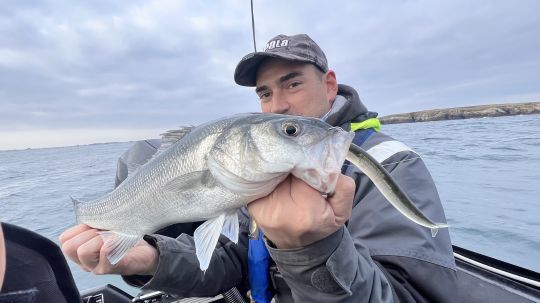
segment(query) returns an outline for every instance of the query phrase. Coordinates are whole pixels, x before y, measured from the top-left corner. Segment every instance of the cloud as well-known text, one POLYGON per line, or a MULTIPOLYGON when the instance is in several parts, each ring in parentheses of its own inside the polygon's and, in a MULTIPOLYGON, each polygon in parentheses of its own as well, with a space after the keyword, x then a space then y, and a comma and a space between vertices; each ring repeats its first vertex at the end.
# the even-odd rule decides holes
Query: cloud
MULTIPOLYGON (((148 129, 165 129, 181 124, 196 124, 234 113, 258 111, 258 102, 252 89, 235 86, 232 77, 237 61, 253 49, 249 1, 131 1, 127 2, 93 1, 84 3, 62 0, 34 1, 31 5, 18 1, 7 1, 0 12, 0 132, 49 130, 57 133, 70 129, 131 129, 142 132, 148 129)), ((534 101, 540 94, 535 79, 540 78, 540 20, 536 16, 540 3, 533 1, 510 3, 495 1, 382 1, 376 2, 340 1, 316 4, 311 1, 262 1, 255 1, 257 45, 260 51, 268 39, 279 33, 308 33, 326 52, 330 65, 337 73, 338 81, 354 86, 370 109, 385 114, 416 110, 488 103, 534 101)))

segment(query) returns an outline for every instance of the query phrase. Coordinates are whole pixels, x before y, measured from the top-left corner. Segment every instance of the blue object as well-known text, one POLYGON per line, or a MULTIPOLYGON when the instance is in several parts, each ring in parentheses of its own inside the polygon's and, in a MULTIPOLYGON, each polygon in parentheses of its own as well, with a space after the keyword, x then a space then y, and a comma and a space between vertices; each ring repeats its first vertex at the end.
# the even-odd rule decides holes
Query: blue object
POLYGON ((259 228, 258 233, 258 239, 249 239, 248 252, 248 274, 251 291, 251 298, 258 303, 270 303, 273 296, 272 292, 270 290, 270 276, 269 272, 270 262, 270 256, 263 239, 263 233, 259 228))
POLYGON ((376 131, 372 128, 370 128, 363 131, 360 130, 355 132, 355 136, 352 142, 358 146, 360 146, 376 131))

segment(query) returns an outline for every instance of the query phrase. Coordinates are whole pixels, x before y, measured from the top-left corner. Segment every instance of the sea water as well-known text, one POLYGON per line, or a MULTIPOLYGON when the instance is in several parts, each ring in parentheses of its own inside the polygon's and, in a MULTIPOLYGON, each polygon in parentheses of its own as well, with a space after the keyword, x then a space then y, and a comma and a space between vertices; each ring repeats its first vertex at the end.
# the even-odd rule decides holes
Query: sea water
MULTIPOLYGON (((434 179, 447 215, 453 244, 540 272, 540 115, 531 115, 390 125, 383 125, 382 131, 407 144, 423 158, 434 179)), ((7 151, 0 151, 0 220, 21 226, 39 233, 58 243, 59 234, 76 223, 70 195, 85 201, 98 197, 113 189, 117 158, 133 143, 109 143, 56 148, 7 151)), ((138 290, 127 285, 117 275, 97 276, 80 270, 73 262, 69 261, 77 286, 82 290, 110 283, 134 295, 138 290)))

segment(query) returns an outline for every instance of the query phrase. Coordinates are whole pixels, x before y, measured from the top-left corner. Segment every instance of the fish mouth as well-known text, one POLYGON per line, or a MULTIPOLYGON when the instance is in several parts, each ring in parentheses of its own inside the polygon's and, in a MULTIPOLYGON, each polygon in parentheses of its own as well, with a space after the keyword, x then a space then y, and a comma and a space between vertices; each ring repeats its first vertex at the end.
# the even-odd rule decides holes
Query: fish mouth
POLYGON ((293 175, 301 179, 312 187, 324 193, 333 193, 344 161, 354 137, 354 133, 345 131, 338 127, 332 127, 328 136, 316 144, 304 147, 305 161, 296 166, 292 172, 293 175))

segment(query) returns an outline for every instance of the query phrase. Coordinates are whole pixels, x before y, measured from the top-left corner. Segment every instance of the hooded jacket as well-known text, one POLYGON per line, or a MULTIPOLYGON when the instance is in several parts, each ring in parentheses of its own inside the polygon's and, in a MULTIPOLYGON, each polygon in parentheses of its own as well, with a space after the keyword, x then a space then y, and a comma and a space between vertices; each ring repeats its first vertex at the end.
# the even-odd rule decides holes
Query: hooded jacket
MULTIPOLYGON (((370 180, 354 166, 347 166, 344 172, 355 180, 356 188, 353 211, 348 223, 339 230, 326 238, 302 248, 284 250, 273 248, 267 244, 270 254, 290 290, 277 289, 277 302, 400 302, 453 302, 456 294, 456 271, 448 229, 441 229, 436 237, 432 237, 429 229, 418 225, 406 218, 390 205, 370 180)), ((206 273, 200 272, 195 254, 192 236, 184 234, 175 239, 157 235, 144 238, 159 250, 158 269, 153 277, 136 276, 124 277, 127 282, 150 289, 157 289, 186 297, 193 296, 213 296, 235 286, 245 291, 247 276, 246 264, 248 227, 249 221, 246 209, 240 211, 241 234, 239 244, 235 245, 222 236, 206 273)), ((379 161, 422 212, 436 222, 446 222, 444 212, 434 183, 422 159, 411 149, 404 144, 380 132, 374 132, 361 146, 379 161)), ((377 116, 363 105, 354 89, 345 85, 339 85, 338 95, 330 111, 325 117, 329 124, 351 130, 351 123, 361 122, 377 116)))

